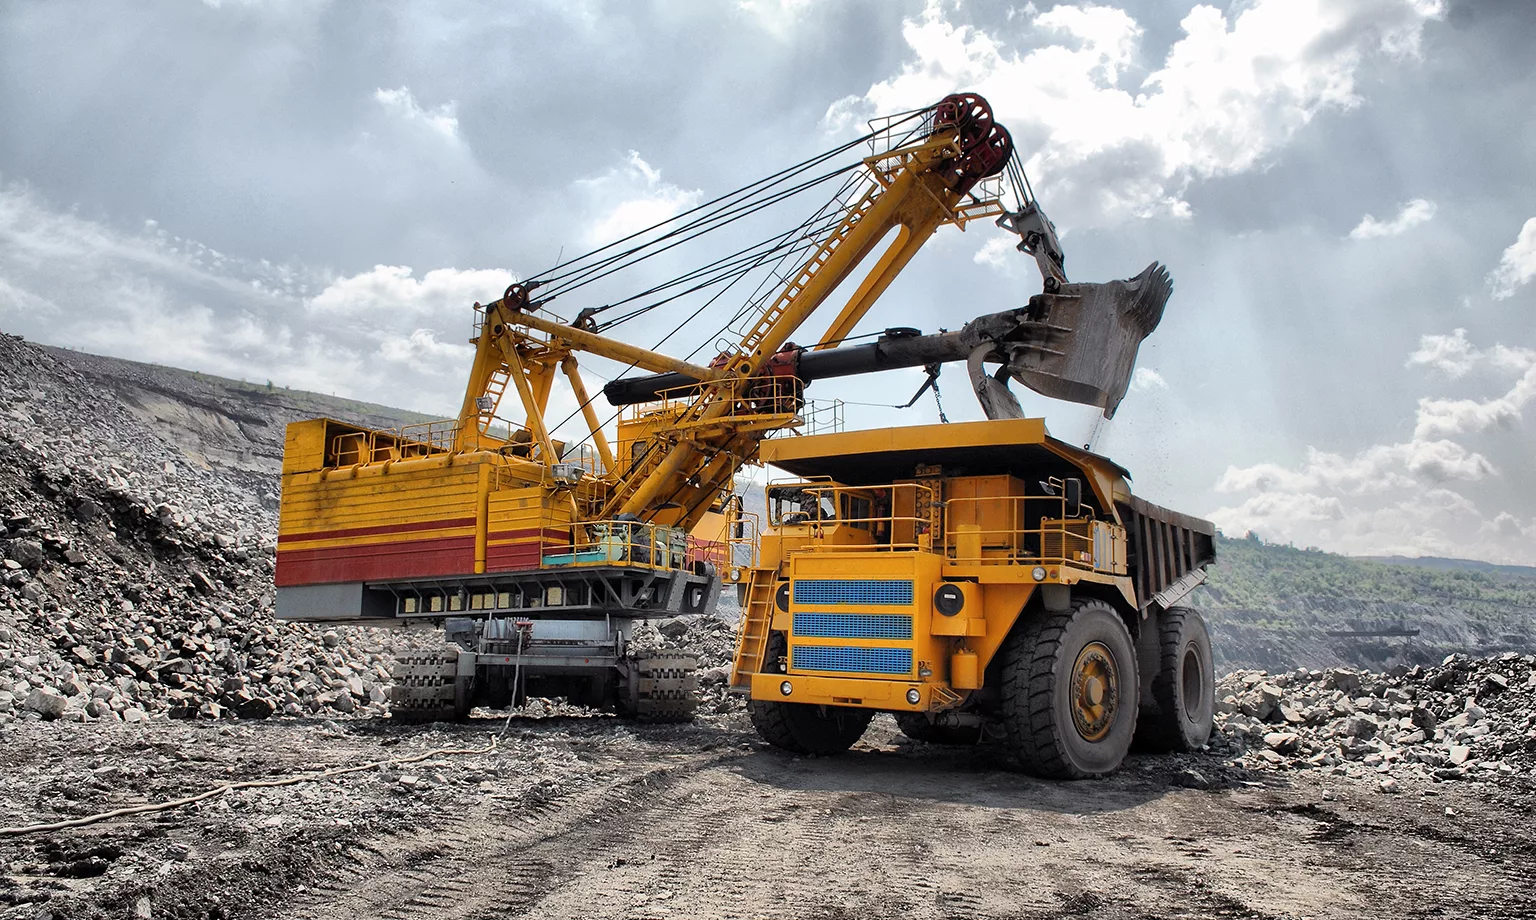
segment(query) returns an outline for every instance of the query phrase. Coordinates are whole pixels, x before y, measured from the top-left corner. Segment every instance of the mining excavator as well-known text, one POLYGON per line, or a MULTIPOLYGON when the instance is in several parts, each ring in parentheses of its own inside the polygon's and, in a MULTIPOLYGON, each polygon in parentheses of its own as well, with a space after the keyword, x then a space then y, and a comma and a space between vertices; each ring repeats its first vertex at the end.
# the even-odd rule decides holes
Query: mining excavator
POLYGON ((388 431, 319 418, 289 425, 285 447, 276 576, 278 617, 293 621, 441 627, 446 642, 397 661, 391 711, 402 720, 461 718, 477 703, 501 708, 532 695, 563 697, 647 721, 689 720, 695 708, 696 658, 685 650, 636 648, 636 622, 713 611, 724 580, 735 588, 744 610, 730 684, 748 697, 753 724, 769 743, 794 751, 827 755, 854 744, 876 711, 891 711, 907 734, 930 741, 966 741, 996 733, 1031 771, 1062 778, 1102 774, 1117 767, 1133 734, 1155 747, 1191 748, 1210 733, 1212 680, 1209 640, 1198 614, 1180 605, 1214 559, 1212 525, 1133 497, 1126 472, 1105 458, 1049 437, 1041 420, 1024 417, 1007 381, 1113 413, 1126 392, 1138 345, 1157 326, 1173 287, 1159 264, 1124 282, 1070 283, 1055 228, 1040 209, 1005 130, 979 95, 964 93, 871 124, 868 134, 513 285, 473 311, 474 362, 457 419, 388 431), (857 325, 934 232, 986 220, 1014 234, 1045 280, 1025 304, 931 336, 901 327, 859 337, 857 325), (812 381, 899 367, 926 367, 930 386, 947 361, 965 361, 987 421, 860 431, 839 431, 840 412, 805 398, 812 381), (641 264, 827 186, 835 192, 812 216, 665 281, 629 282, 641 264), (665 339, 711 316, 726 294, 756 277, 756 290, 719 327, 708 362, 638 346, 612 329, 652 310, 702 301, 665 339), (768 483, 766 517, 745 511, 735 486, 741 467, 765 462, 793 478, 768 483), (584 354, 623 368, 602 390, 618 414, 603 420, 577 362, 584 354), (852 293, 810 347, 790 341, 846 282, 852 293), (576 410, 556 421, 551 398, 560 377, 576 410), (586 434, 573 444, 559 435, 578 415, 586 434))

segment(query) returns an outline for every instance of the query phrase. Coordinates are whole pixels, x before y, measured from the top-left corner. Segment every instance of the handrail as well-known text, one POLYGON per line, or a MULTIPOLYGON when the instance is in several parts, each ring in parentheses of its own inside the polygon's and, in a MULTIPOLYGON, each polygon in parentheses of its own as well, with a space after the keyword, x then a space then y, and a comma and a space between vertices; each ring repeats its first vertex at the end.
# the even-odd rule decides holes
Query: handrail
POLYGON ((752 420, 778 427, 802 423, 801 411, 806 403, 803 394, 804 385, 798 378, 788 375, 761 375, 750 378, 741 384, 741 392, 729 403, 724 412, 705 421, 689 419, 688 415, 706 389, 715 389, 719 385, 699 383, 659 390, 654 400, 623 407, 620 418, 626 421, 652 421, 666 423, 670 428, 676 425, 703 424, 714 425, 752 420))
POLYGON ((543 567, 557 568, 626 565, 668 570, 686 570, 691 568, 687 535, 680 529, 634 521, 601 520, 581 522, 572 525, 573 534, 581 534, 580 538, 573 541, 568 551, 543 554, 541 561, 543 567))
POLYGON ((1065 498, 1058 496, 993 496, 949 499, 945 508, 944 552, 953 562, 965 564, 1054 564, 1110 570, 1113 566, 1113 555, 1101 543, 1104 537, 1096 537, 1096 521, 1089 512, 1069 518, 1065 498))
POLYGON ((1118 573, 1124 566, 1123 552, 1116 551, 1116 536, 1086 508, 1069 517, 1065 497, 989 495, 937 501, 937 489, 920 483, 851 487, 825 481, 793 480, 769 483, 769 523, 783 534, 803 534, 804 542, 787 544, 786 551, 929 551, 941 554, 951 563, 965 565, 1057 565, 1118 573), (787 490, 798 491, 798 510, 786 512, 779 506, 787 490), (856 538, 850 529, 869 533, 868 543, 856 538))
POLYGON ((807 527, 811 543, 822 545, 835 536, 828 528, 845 527, 869 533, 869 543, 855 545, 884 550, 931 550, 941 529, 942 508, 936 488, 920 483, 898 483, 873 487, 848 487, 825 480, 774 481, 767 486, 769 524, 776 528, 807 527), (798 490, 802 497, 799 510, 786 513, 775 507, 776 501, 788 489, 798 490), (861 506, 868 506, 867 513, 854 513, 861 506))

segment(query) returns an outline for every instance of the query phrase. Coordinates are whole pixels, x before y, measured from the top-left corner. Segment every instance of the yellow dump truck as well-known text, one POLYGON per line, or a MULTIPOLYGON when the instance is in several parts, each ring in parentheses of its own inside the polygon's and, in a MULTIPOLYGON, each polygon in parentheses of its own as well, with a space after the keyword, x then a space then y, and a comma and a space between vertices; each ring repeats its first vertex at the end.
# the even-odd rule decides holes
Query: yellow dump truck
POLYGON ((826 754, 845 749, 860 738, 875 711, 893 712, 904 733, 922 740, 964 743, 993 732, 1030 771, 1055 778, 1100 775, 1116 769, 1136 734, 1149 747, 1188 750, 1206 743, 1212 724, 1213 677, 1209 636, 1198 613, 1177 605, 1201 580, 1214 555, 1212 525, 1132 497, 1124 470, 1105 458, 1049 437, 1040 419, 1014 419, 861 431, 771 440, 763 447, 763 461, 795 478, 768 484, 766 520, 742 519, 737 538, 761 551, 754 563, 731 569, 744 612, 731 683, 749 694, 752 722, 765 740, 794 752, 826 754))

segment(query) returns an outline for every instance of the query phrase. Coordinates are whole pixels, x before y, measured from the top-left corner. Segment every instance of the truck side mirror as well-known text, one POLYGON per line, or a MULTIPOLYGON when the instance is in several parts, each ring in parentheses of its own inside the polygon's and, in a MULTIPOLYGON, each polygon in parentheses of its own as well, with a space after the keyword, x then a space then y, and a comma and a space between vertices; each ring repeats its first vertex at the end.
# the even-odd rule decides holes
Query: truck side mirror
POLYGON ((1064 481, 1065 516, 1070 517, 1075 517, 1081 512, 1082 483, 1080 479, 1074 478, 1069 478, 1064 481))

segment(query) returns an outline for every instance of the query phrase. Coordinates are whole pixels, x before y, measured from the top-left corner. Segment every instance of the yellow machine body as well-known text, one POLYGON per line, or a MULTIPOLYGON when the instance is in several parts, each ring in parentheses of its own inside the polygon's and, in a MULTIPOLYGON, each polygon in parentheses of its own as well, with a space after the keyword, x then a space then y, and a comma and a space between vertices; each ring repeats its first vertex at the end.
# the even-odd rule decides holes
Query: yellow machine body
POLYGON ((1144 610, 1151 596, 1198 567, 1208 553, 1209 537, 1182 525, 1209 526, 1132 498, 1124 470, 1105 458, 1051 438, 1039 418, 881 429, 769 441, 762 450, 765 462, 800 478, 770 483, 758 559, 730 572, 741 596, 744 618, 731 680, 755 699, 931 713, 957 707, 985 686, 987 669, 1025 608, 1038 597, 1045 609, 1064 609, 1072 592, 1090 592, 1127 611, 1144 610), (1168 559, 1155 579, 1139 584, 1130 567, 1128 523, 1144 530, 1148 513, 1165 519, 1168 559), (1082 495, 1074 508, 1063 487, 1075 478, 1082 495))

